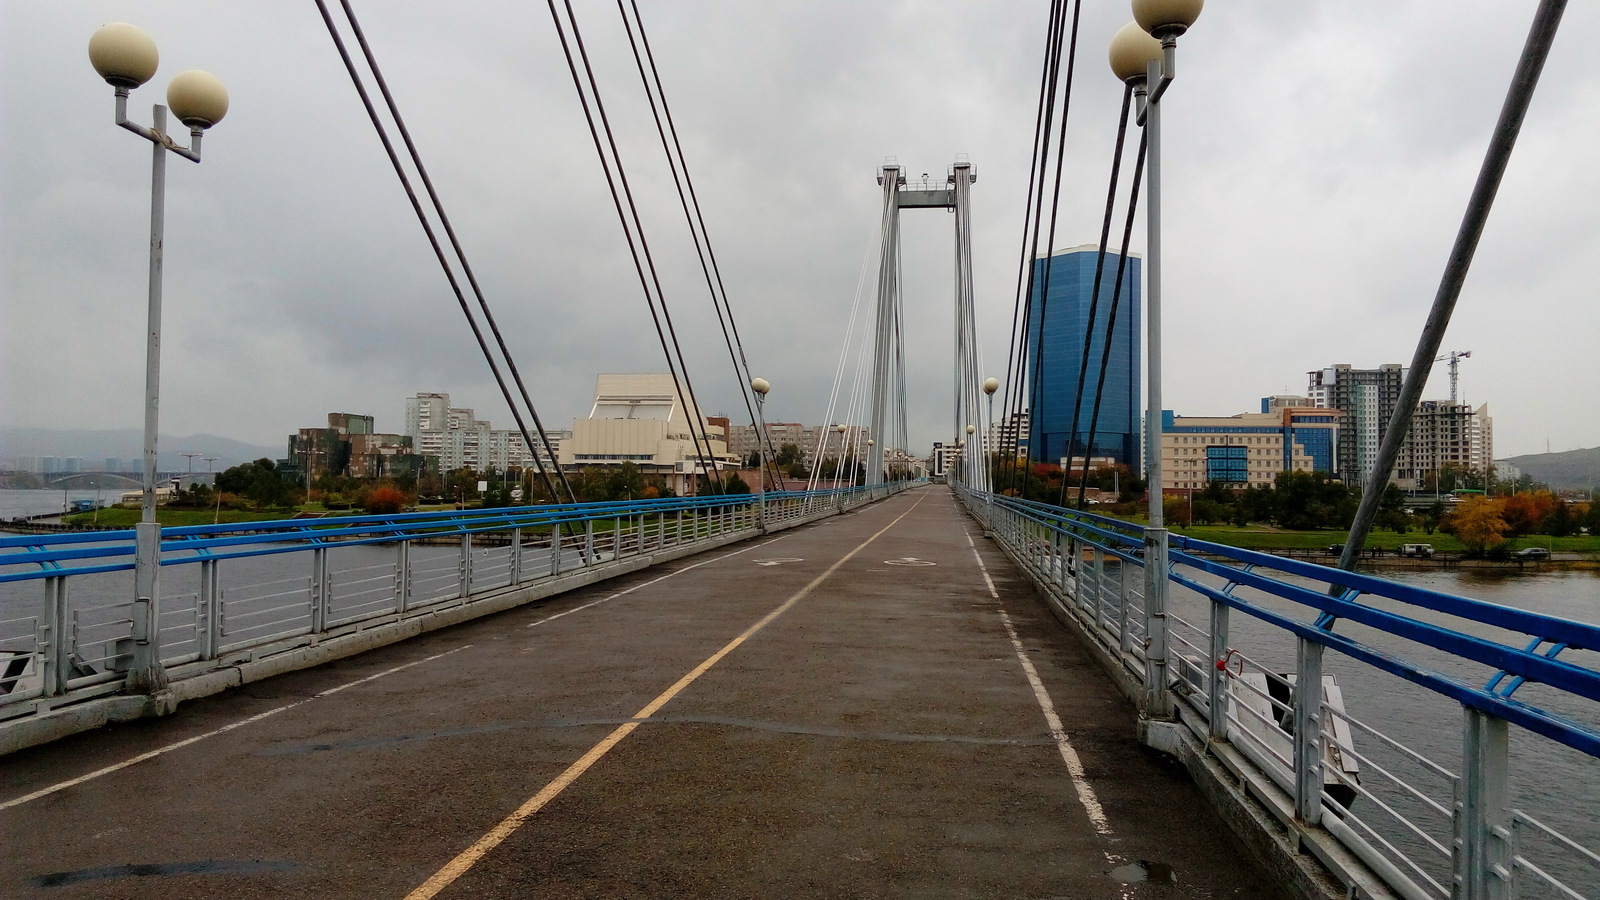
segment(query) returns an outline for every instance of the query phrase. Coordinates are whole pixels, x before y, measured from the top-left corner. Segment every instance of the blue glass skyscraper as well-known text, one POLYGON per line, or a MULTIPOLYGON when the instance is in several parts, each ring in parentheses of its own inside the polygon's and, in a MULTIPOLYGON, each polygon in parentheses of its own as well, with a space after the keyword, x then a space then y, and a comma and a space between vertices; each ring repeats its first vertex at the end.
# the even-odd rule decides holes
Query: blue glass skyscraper
MULTIPOLYGON (((1028 370, 1030 374, 1030 444, 1035 461, 1056 462, 1064 457, 1084 455, 1116 277, 1119 255, 1108 251, 1104 259, 1100 295, 1092 329, 1089 317, 1098 246, 1087 245, 1058 251, 1047 259, 1035 259, 1029 313, 1028 370), (1068 442, 1085 342, 1089 344, 1089 364, 1081 397, 1076 440, 1068 442)), ((1111 457, 1141 473, 1141 408, 1142 258, 1129 254, 1111 340, 1111 349, 1094 441, 1088 455, 1111 457)))

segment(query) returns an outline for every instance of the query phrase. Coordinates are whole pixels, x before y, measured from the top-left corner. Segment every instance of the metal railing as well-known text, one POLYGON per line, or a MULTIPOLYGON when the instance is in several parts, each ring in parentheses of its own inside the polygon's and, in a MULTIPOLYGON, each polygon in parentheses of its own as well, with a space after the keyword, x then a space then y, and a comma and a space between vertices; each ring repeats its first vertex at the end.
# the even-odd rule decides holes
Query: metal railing
POLYGON ((1124 521, 984 493, 956 484, 958 495, 1053 606, 1121 672, 1124 689, 1146 708, 1152 691, 1164 695, 1177 720, 1304 846, 1332 839, 1367 869, 1359 873, 1336 853, 1316 854, 1356 897, 1374 875, 1395 895, 1411 900, 1552 897, 1600 899, 1600 829, 1591 812, 1600 788, 1600 626, 1441 593, 1362 574, 1171 535, 1164 610, 1145 606, 1145 529, 1124 521), (1166 666, 1146 665, 1151 633, 1165 635, 1166 666), (1151 672, 1165 673, 1163 685, 1147 684, 1151 672))
POLYGON ((714 496, 276 521, 166 528, 161 534, 161 597, 152 605, 134 603, 134 531, 0 536, 0 723, 123 690, 135 639, 150 640, 171 678, 183 678, 491 597, 575 574, 636 565, 634 560, 664 551, 675 552, 786 527, 883 499, 906 484, 809 492, 768 492, 763 506, 755 495, 714 496))

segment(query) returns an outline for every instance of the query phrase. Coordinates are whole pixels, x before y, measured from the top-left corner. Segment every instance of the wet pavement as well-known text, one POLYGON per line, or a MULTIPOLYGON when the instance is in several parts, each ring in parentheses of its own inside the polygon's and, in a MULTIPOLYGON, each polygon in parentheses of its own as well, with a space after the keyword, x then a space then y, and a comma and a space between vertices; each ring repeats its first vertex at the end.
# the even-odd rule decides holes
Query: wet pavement
POLYGON ((693 557, 325 666, 260 682, 185 706, 168 719, 133 722, 0 759, 0 897, 542 897, 786 897, 1273 898, 1285 896, 1227 831, 1176 763, 1135 741, 1135 713, 943 487, 926 487, 829 521, 693 557))

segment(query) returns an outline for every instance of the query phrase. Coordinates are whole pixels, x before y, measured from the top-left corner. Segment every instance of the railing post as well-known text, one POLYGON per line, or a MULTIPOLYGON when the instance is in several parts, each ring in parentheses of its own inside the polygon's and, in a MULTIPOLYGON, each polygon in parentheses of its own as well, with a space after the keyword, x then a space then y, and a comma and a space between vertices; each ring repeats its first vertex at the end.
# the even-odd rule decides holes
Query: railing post
POLYGON ((680 546, 683 542, 683 528, 684 510, 680 507, 676 512, 676 531, 675 544, 680 546))
POLYGON ((1134 565, 1123 558, 1120 562, 1119 607, 1117 612, 1116 635, 1123 653, 1131 652, 1131 637, 1128 626, 1130 616, 1134 565))
POLYGON ((43 644, 47 656, 43 670, 45 696, 55 696, 65 691, 70 675, 70 659, 71 647, 68 606, 69 589, 66 577, 59 576, 45 579, 45 625, 47 632, 43 644))
POLYGON ((1097 622, 1102 599, 1105 571, 1106 553, 1097 546, 1094 551, 1092 574, 1092 589, 1086 598, 1082 596, 1084 592, 1079 590, 1081 607, 1085 598, 1088 602, 1087 606, 1097 622))
POLYGON ((327 612, 329 599, 328 582, 327 547, 317 547, 312 551, 313 570, 311 580, 312 620, 311 629, 313 633, 320 633, 325 629, 328 618, 327 612))
POLYGON ((397 545, 396 562, 396 609, 400 614, 405 612, 409 609, 411 594, 410 541, 401 540, 397 545))
POLYGON ((1223 740, 1226 736, 1228 721, 1227 713, 1228 697, 1227 659, 1229 635, 1229 606, 1213 598, 1210 605, 1210 652, 1212 664, 1209 683, 1209 737, 1214 740, 1223 740))
POLYGON ((510 584, 514 586, 521 583, 522 565, 522 551, 521 528, 517 527, 511 530, 511 545, 509 565, 510 571, 510 584))
POLYGON ((584 524, 585 526, 584 549, 584 559, 586 565, 595 565, 595 561, 594 519, 586 519, 584 524))
POLYGON ((167 679, 161 658, 159 614, 160 606, 160 579, 161 527, 157 522, 140 522, 135 529, 135 593, 131 614, 131 660, 127 675, 127 690, 131 693, 154 693, 166 689, 167 679))
MULTIPOLYGON (((1052 542, 1054 553, 1054 559, 1052 577, 1062 588, 1063 594, 1067 594, 1067 574, 1066 553, 1063 543, 1063 533, 1058 529, 1053 531, 1052 542)), ((990 526, 992 531, 992 522, 990 526)))
POLYGON ((201 658, 208 660, 216 658, 220 634, 218 600, 218 562, 214 560, 201 561, 199 592, 197 599, 197 610, 203 623, 197 623, 198 638, 201 646, 201 658))
POLYGON ((472 538, 470 532, 461 536, 460 558, 458 565, 459 597, 464 599, 470 596, 472 561, 471 553, 472 549, 472 538))
POLYGON ((1322 713, 1322 667, 1323 645, 1303 637, 1297 640, 1297 667, 1293 706, 1295 800, 1297 817, 1308 825, 1320 823, 1322 805, 1321 795, 1323 782, 1322 767, 1323 757, 1321 727, 1322 713))
POLYGON ((1168 646, 1166 600, 1168 581, 1167 553, 1168 549, 1168 534, 1164 528, 1152 528, 1145 531, 1145 584, 1146 649, 1144 715, 1153 719, 1168 718, 1171 713, 1166 684, 1168 646))
POLYGON ((1509 792, 1509 728, 1505 720, 1472 708, 1465 708, 1464 739, 1464 768, 1456 814, 1456 835, 1453 849, 1454 879, 1452 897, 1461 900, 1505 900, 1511 896, 1508 847, 1512 827, 1509 792))
POLYGON ((562 530, 560 522, 552 523, 551 534, 551 556, 549 574, 557 577, 561 572, 561 546, 562 530))

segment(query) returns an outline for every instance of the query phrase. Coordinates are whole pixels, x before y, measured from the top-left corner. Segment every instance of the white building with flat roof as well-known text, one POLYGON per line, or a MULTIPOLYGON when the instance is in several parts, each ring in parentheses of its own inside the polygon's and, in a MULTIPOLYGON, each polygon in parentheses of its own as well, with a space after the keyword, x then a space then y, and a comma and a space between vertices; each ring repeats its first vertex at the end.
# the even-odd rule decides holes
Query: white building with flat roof
POLYGON ((670 374, 604 373, 597 376, 595 400, 588 418, 574 420, 571 439, 562 441, 559 458, 562 469, 611 468, 632 461, 646 477, 660 477, 670 489, 681 495, 693 492, 696 478, 711 469, 737 468, 737 461, 729 454, 724 427, 709 424, 697 409, 681 402, 670 374))

